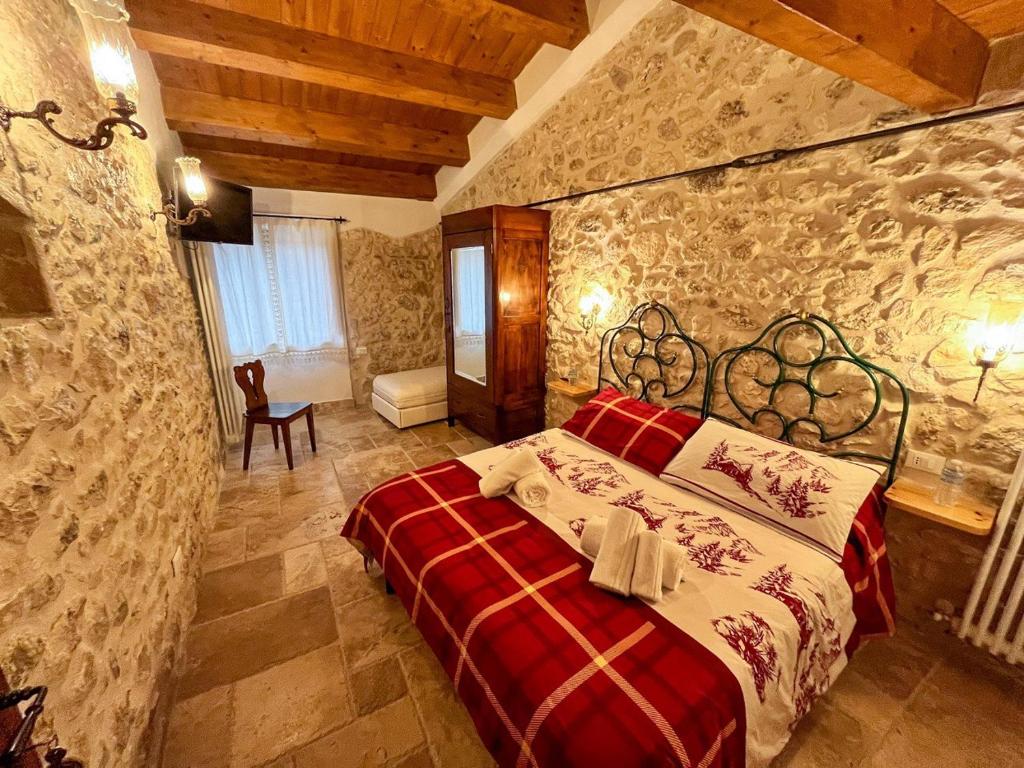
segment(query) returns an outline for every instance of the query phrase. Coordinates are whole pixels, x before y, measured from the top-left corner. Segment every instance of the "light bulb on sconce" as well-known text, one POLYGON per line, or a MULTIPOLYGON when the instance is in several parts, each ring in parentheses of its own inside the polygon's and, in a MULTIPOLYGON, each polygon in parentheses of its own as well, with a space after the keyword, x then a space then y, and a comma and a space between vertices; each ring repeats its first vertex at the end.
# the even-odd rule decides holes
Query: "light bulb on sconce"
POLYGON ((125 25, 128 15, 121 0, 71 0, 71 4, 77 12, 83 27, 89 48, 90 62, 96 86, 112 115, 99 121, 91 135, 83 138, 64 136, 54 126, 53 115, 62 114, 62 107, 52 100, 39 101, 33 111, 18 111, 0 104, 0 129, 10 132, 13 118, 24 118, 36 120, 50 133, 64 143, 79 149, 92 151, 103 150, 109 147, 115 139, 114 126, 125 125, 132 135, 143 140, 147 138, 147 132, 143 126, 131 119, 137 112, 138 84, 131 58, 125 25))
POLYGON ((580 322, 585 332, 591 330, 597 321, 607 313, 613 302, 611 295, 601 285, 594 285, 581 295, 579 303, 580 317, 580 322))
POLYGON ((512 297, 510 292, 506 290, 499 291, 499 300, 502 305, 508 305, 512 297))
POLYGON ((1021 342, 1022 329, 1021 324, 1021 304, 1001 302, 990 306, 985 319, 971 324, 968 330, 968 347, 973 363, 982 368, 973 401, 977 402, 988 371, 999 365, 1009 354, 1013 353, 1021 342))
POLYGON ((208 193, 205 182, 200 169, 201 162, 198 158, 187 156, 176 158, 176 163, 183 180, 183 189, 185 194, 192 203, 192 207, 184 218, 179 218, 179 208, 170 194, 165 198, 163 208, 150 214, 151 220, 155 220, 158 215, 164 215, 169 223, 178 227, 194 225, 200 217, 209 218, 213 215, 207 207, 208 193))

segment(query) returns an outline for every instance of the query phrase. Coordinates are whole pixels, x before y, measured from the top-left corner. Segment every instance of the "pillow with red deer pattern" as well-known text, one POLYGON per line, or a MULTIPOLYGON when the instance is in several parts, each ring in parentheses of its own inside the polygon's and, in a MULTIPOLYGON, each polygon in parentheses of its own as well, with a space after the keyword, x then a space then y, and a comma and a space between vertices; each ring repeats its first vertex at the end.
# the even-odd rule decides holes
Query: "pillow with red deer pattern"
POLYGON ((879 473, 871 467, 805 450, 709 418, 686 443, 660 476, 665 481, 719 503, 773 527, 840 562, 849 532, 860 506, 879 480, 879 473))
POLYGON ((612 387, 608 387, 578 409, 562 428, 601 449, 655 475, 659 474, 701 424, 700 418, 637 400, 612 387))

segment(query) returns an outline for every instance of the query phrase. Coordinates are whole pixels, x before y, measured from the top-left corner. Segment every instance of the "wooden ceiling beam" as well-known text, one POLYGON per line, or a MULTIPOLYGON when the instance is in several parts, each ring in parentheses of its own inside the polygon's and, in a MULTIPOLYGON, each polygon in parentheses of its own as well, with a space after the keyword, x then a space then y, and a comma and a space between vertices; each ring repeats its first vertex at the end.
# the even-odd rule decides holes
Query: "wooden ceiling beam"
POLYGON ((989 54, 988 40, 936 0, 859 0, 855 2, 823 2, 815 0, 675 0, 684 5, 926 112, 938 112, 971 105, 976 102, 989 54))
POLYGON ((428 5, 449 14, 474 18, 487 18, 494 21, 499 27, 513 34, 530 35, 559 47, 573 50, 589 33, 589 22, 585 0, 428 0, 428 5))
POLYGON ((185 149, 202 161, 204 171, 214 177, 250 186, 429 200, 436 198, 435 177, 427 175, 255 155, 207 150, 186 145, 185 149))
POLYGON ((173 130, 250 141, 256 141, 424 163, 461 166, 470 160, 467 137, 359 117, 301 109, 263 102, 167 87, 162 90, 163 105, 168 125, 173 130))
POLYGON ((186 0, 129 0, 130 26, 136 45, 150 52, 234 68, 475 115, 507 118, 516 108, 515 87, 510 80, 295 27, 186 0))

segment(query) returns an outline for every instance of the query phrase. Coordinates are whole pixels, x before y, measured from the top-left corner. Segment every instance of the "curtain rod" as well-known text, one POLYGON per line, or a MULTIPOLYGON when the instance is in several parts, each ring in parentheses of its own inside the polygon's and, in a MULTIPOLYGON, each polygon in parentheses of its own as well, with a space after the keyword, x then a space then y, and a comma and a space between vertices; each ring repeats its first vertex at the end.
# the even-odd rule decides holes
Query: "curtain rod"
POLYGON ((781 148, 735 158, 730 161, 617 184, 595 189, 578 192, 528 203, 523 207, 530 208, 581 199, 586 197, 669 181, 720 172, 730 169, 741 169, 776 163, 791 157, 861 142, 874 140, 931 128, 1024 110, 1024 100, 1008 104, 940 117, 883 129, 791 148, 781 148))
POLYGON ((283 214, 275 213, 253 212, 254 217, 284 218, 287 219, 312 220, 334 221, 338 223, 349 223, 348 219, 342 216, 335 217, 283 214))

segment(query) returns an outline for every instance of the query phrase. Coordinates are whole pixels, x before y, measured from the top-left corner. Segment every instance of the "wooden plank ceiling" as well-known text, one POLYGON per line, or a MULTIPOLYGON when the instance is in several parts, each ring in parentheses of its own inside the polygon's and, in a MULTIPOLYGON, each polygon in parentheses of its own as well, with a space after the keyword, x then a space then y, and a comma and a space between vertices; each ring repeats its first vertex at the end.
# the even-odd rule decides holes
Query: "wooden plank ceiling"
POLYGON ((513 80, 544 43, 574 48, 588 33, 586 0, 127 0, 135 44, 152 54, 169 127, 178 132, 187 151, 201 158, 210 175, 248 185, 427 199, 435 197, 434 173, 443 165, 464 165, 469 159, 468 134, 483 116, 506 118, 517 108, 513 80))
POLYGON ((1024 32, 1024 0, 865 0, 830 2, 810 0, 676 0, 682 4, 922 110, 936 112, 969 106, 977 102, 993 41, 1024 32))

